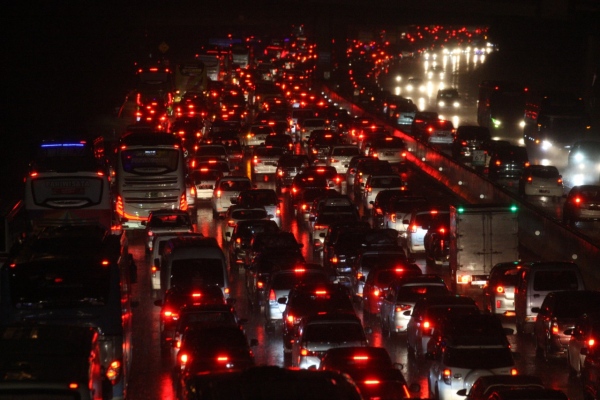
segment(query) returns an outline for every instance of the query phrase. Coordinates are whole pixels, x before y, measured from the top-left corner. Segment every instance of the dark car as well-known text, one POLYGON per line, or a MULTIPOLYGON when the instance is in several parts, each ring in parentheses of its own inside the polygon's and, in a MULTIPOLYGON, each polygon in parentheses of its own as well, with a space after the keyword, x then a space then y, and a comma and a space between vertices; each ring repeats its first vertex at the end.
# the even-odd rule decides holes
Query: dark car
POLYGON ((456 160, 460 162, 481 165, 485 162, 485 155, 482 146, 485 142, 491 140, 489 128, 471 125, 462 125, 457 128, 454 140, 452 146, 452 157, 456 160))
POLYGON ((529 166, 529 160, 526 147, 511 146, 510 147, 497 149, 491 156, 488 171, 489 178, 494 180, 501 179, 519 179, 525 167, 529 166))
POLYGON ((292 344, 297 336, 297 328, 302 318, 311 315, 323 312, 333 312, 337 311, 354 312, 354 307, 350 296, 346 288, 340 285, 319 283, 300 283, 291 289, 285 303, 286 305, 283 315, 283 332, 284 353, 291 353, 292 344))
POLYGON ((490 271, 488 282, 483 289, 485 308, 494 314, 499 314, 509 316, 515 316, 515 306, 514 302, 515 294, 515 288, 518 283, 520 275, 518 266, 518 262, 504 262, 494 265, 490 271))
POLYGON ((423 242, 425 250, 425 261, 428 266, 443 266, 449 264, 450 252, 450 222, 449 213, 440 219, 434 219, 428 229, 423 239, 423 242))
POLYGON ((538 376, 522 375, 518 375, 487 375, 479 377, 473 384, 469 390, 465 389, 461 389, 456 393, 460 396, 466 396, 465 400, 487 400, 489 395, 493 391, 503 389, 522 388, 535 389, 543 389, 544 387, 542 380, 538 376))
POLYGON ((333 371, 324 371, 291 369, 274 366, 257 366, 241 371, 213 372, 209 374, 202 374, 189 377, 183 381, 181 389, 181 398, 187 400, 220 400, 243 399, 290 399, 294 400, 305 399, 325 400, 334 399, 359 400, 363 398, 356 385, 348 375, 333 371))
POLYGON ((327 370, 338 371, 349 375, 356 383, 364 397, 370 399, 386 399, 391 400, 411 398, 410 392, 417 392, 421 389, 419 385, 414 385, 409 388, 401 371, 402 365, 394 365, 386 349, 379 347, 341 347, 330 349, 325 353, 318 370, 327 370))
POLYGON ((573 329, 566 330, 565 334, 571 334, 567 349, 567 356, 569 367, 569 372, 571 376, 580 376, 583 365, 591 347, 597 346, 600 341, 600 312, 581 315, 576 322, 573 329))
POLYGON ((411 136, 418 138, 423 137, 425 134, 424 130, 428 123, 439 119, 439 114, 435 111, 420 111, 415 113, 413 121, 410 128, 411 136))
MULTIPOLYGON (((564 291, 551 292, 547 295, 538 311, 534 327, 534 334, 536 342, 536 348, 537 354, 547 360, 550 358, 566 356, 569 342, 571 338, 571 334, 565 333, 569 329, 573 329, 578 318, 583 314, 600 312, 600 291, 588 290, 570 290, 564 291)), ((535 312, 536 306, 531 310, 535 312)))
POLYGON ((569 398, 562 390, 547 388, 511 388, 509 389, 500 389, 491 391, 487 399, 490 400, 569 400, 569 398))
POLYGON ((332 146, 343 144, 343 138, 341 134, 331 130, 318 129, 313 131, 308 139, 307 146, 307 152, 309 157, 314 162, 318 161, 325 163, 330 150, 332 146))
POLYGON ((600 185, 583 185, 579 186, 574 186, 569 192, 563 206, 563 222, 568 225, 574 226, 577 221, 600 220, 600 185))
POLYGON ((293 179, 301 170, 310 165, 310 161, 306 155, 285 154, 278 160, 276 172, 276 189, 278 193, 281 192, 281 189, 292 185, 293 179))
POLYGON ((246 252, 249 248, 253 237, 257 234, 265 232, 272 233, 278 232, 279 228, 274 220, 247 220, 245 221, 238 221, 233 231, 228 248, 230 268, 233 271, 237 271, 240 266, 244 266, 246 261, 246 252))
POLYGON ((296 175, 293 179, 289 192, 290 199, 289 204, 292 207, 296 207, 300 198, 302 198, 303 191, 309 189, 318 188, 331 189, 327 180, 324 176, 315 176, 314 174, 302 172, 296 175))

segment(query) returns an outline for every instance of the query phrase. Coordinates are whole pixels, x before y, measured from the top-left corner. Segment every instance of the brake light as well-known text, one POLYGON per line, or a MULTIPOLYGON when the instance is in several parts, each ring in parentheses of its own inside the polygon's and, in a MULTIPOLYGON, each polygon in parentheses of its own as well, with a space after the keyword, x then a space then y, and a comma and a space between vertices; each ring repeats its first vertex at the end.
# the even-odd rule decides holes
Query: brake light
POLYGON ((427 320, 423 322, 422 327, 422 334, 425 335, 430 335, 433 328, 433 325, 427 320))
POLYGON ((235 221, 233 220, 229 220, 228 222, 228 226, 231 227, 235 227, 236 225, 235 221))
POLYGON ((496 292, 499 293, 504 293, 504 288, 502 286, 498 286, 496 289, 496 292))
POLYGON ((276 295, 273 289, 271 289, 269 295, 269 301, 273 301, 273 302, 277 301, 276 295))
POLYGON ((563 185, 563 181, 562 178, 558 178, 557 181, 557 185, 559 186, 563 185))
POLYGON ((380 383, 380 381, 378 380, 365 380, 364 383, 366 385, 379 385, 380 383))
POLYGON ((587 342, 587 346, 590 347, 594 346, 595 344, 595 339, 589 339, 587 342))
POLYGON ((557 335, 559 333, 559 329, 558 325, 556 321, 553 321, 551 327, 551 331, 553 335, 557 335))
POLYGON ((379 297, 381 293, 379 289, 375 288, 373 291, 374 298, 375 297, 379 297))
POLYGON ((580 197, 577 197, 572 201, 577 205, 581 204, 582 200, 580 197))
POLYGON ((417 225, 414 225, 414 224, 410 226, 409 231, 412 233, 416 233, 417 231, 417 227, 418 229, 417 225))
POLYGON ((121 372, 121 362, 120 360, 116 360, 111 362, 106 372, 106 376, 108 379, 113 385, 117 383, 119 378, 120 378, 121 372))
POLYGON ((528 178, 527 176, 527 183, 532 184, 533 179, 530 175, 528 178))
POLYGON ((296 273, 304 273, 306 272, 305 268, 295 268, 294 271, 296 273))
POLYGON ((220 198, 222 193, 222 192, 221 190, 217 190, 216 195, 217 198, 220 198))
POLYGON ((314 230, 323 230, 327 228, 327 226, 325 225, 314 225, 314 230))
POLYGON ((399 313, 410 310, 411 308, 411 306, 410 305, 402 304, 401 305, 397 305, 395 308, 395 312, 398 313, 399 313))
POLYGON ((191 357, 186 353, 182 353, 184 354, 179 355, 179 361, 182 368, 184 368, 185 367, 187 363, 191 361, 191 357))
POLYGON ((442 373, 442 377, 444 381, 446 384, 450 384, 452 375, 451 369, 445 368, 442 373))
POLYGON ((391 221, 392 223, 396 223, 396 214, 394 213, 393 212, 390 216, 391 221))
POLYGON ((221 363, 225 363, 229 361, 229 360, 228 356, 227 356, 222 355, 217 357, 217 362, 221 363))
POLYGON ((331 258, 330 261, 331 263, 336 264, 338 263, 338 258, 335 256, 331 258))
POLYGON ((513 376, 518 375, 518 370, 516 368, 512 368, 511 371, 511 375, 513 376))

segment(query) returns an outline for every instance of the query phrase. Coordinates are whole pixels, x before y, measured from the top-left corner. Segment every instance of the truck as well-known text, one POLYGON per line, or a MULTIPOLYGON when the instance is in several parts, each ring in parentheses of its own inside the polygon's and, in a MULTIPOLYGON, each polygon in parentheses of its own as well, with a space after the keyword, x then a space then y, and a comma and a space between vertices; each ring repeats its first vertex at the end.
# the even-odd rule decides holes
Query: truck
POLYGON ((479 90, 477 108, 477 121, 480 126, 488 128, 491 131, 504 130, 508 132, 519 131, 522 124, 528 88, 518 83, 509 81, 486 80, 479 83, 479 90))
POLYGON ((471 205, 450 205, 450 246, 449 263, 453 289, 457 294, 467 293, 471 287, 483 287, 487 282, 490 271, 496 263, 519 260, 518 217, 518 208, 512 204, 475 204, 471 205))

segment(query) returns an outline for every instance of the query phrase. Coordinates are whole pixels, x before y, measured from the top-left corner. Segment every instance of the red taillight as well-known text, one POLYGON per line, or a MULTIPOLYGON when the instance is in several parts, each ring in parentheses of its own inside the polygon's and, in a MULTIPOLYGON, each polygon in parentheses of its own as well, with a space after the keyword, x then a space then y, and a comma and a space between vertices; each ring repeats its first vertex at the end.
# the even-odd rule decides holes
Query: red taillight
POLYGON ((512 368, 511 371, 510 370, 512 376, 518 375, 518 370, 516 368, 512 368))
POLYGON ((269 297, 269 301, 277 301, 276 295, 274 291, 275 290, 270 290, 269 297))
POLYGON ((186 353, 183 353, 178 356, 181 367, 184 367, 187 363, 191 361, 191 357, 186 353))
POLYGON ((587 346, 590 347, 594 346, 595 344, 595 339, 589 339, 587 342, 587 346))
POLYGON ((257 281, 256 285, 258 289, 263 289, 264 287, 264 283, 261 281, 257 281))
POLYGON ((442 373, 442 377, 445 383, 450 384, 451 378, 452 378, 452 374, 451 369, 445 368, 442 373))
POLYGON ((224 355, 222 355, 217 357, 217 362, 221 363, 225 363, 229 361, 229 357, 224 355))
POLYGON ((498 293, 504 293, 504 288, 501 286, 497 286, 496 291, 498 293))
POLYGON ((527 178, 527 183, 532 184, 533 180, 534 179, 530 176, 528 177, 527 178))
POLYGON ((415 225, 411 225, 409 229, 409 230, 411 233, 415 233, 417 232, 417 228, 419 228, 415 225))
POLYGON ((365 380, 364 383, 366 385, 379 385, 380 383, 380 381, 375 379, 370 379, 372 380, 365 380))
POLYGON ((120 360, 116 360, 111 362, 106 372, 106 376, 111 383, 114 384, 117 382, 120 377, 121 373, 121 362, 120 360))
POLYGON ((373 296, 375 297, 379 297, 381 293, 379 289, 374 289, 373 292, 373 296))

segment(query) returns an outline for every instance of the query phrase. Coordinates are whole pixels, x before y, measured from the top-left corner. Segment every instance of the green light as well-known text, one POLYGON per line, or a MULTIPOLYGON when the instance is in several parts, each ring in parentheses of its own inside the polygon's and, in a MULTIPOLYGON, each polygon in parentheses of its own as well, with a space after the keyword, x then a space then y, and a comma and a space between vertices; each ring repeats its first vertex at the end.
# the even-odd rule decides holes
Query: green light
POLYGON ((511 212, 516 212, 518 211, 518 207, 516 205, 512 205, 510 208, 511 212))
POLYGON ((457 207, 457 212, 461 214, 464 212, 464 208, 463 207, 459 207, 458 209, 457 207))

